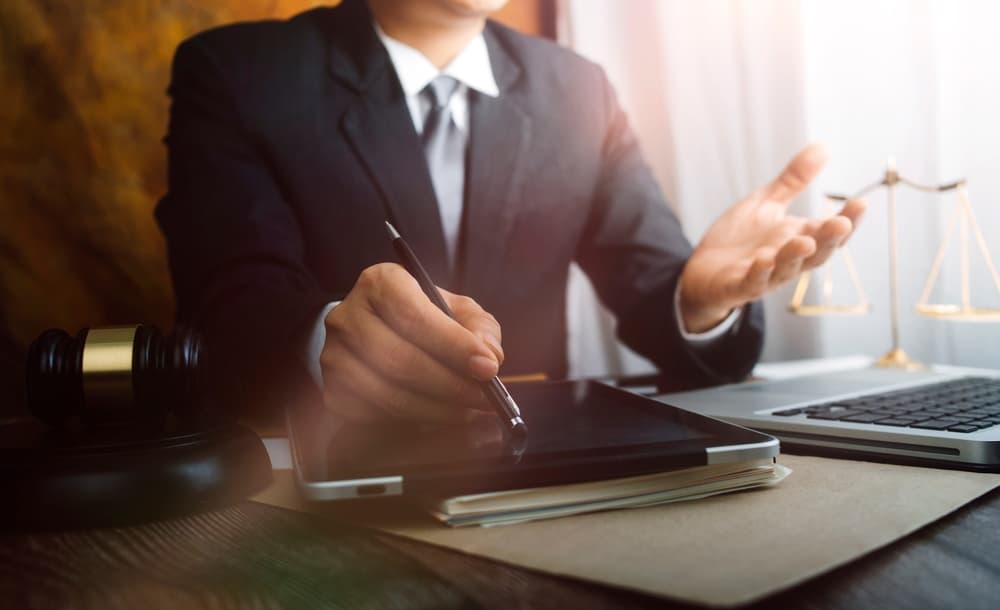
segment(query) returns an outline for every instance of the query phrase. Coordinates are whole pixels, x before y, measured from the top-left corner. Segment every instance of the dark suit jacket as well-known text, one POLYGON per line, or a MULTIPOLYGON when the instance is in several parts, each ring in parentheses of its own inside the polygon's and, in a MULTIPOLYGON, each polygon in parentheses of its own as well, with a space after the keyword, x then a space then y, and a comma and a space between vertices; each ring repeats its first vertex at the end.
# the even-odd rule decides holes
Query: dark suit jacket
POLYGON ((238 24, 203 33, 181 44, 175 56, 168 135, 169 191, 158 206, 157 217, 167 239, 180 321, 203 327, 215 349, 243 379, 271 378, 299 367, 300 337, 325 303, 345 296, 364 267, 395 258, 382 222, 390 217, 440 284, 474 298, 503 324, 504 374, 544 372, 558 379, 566 374, 565 292, 570 261, 577 261, 593 281, 601 300, 617 315, 619 336, 632 348, 654 361, 669 380, 688 386, 737 379, 747 374, 760 355, 763 328, 760 307, 751 307, 743 322, 709 353, 695 353, 681 338, 672 307, 673 292, 691 249, 641 155, 637 142, 601 69, 564 48, 489 22, 484 34, 501 94, 497 99, 472 94, 467 189, 458 269, 449 275, 439 214, 423 153, 389 57, 375 35, 367 6, 361 0, 347 0, 337 7, 314 9, 287 21, 238 24))

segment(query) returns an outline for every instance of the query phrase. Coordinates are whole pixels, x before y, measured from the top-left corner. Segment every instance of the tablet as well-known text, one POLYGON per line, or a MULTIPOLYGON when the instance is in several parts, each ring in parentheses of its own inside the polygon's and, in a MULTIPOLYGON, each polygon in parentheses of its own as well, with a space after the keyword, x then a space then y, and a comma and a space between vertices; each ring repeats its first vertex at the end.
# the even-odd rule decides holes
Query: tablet
POLYGON ((634 476, 685 467, 776 457, 780 448, 777 438, 687 411, 591 380, 512 385, 510 389, 528 425, 527 438, 519 439, 506 434, 496 415, 487 411, 471 422, 450 425, 384 424, 358 424, 341 422, 316 408, 290 409, 286 415, 293 462, 300 490, 307 499, 320 501, 391 495, 460 495, 634 476))

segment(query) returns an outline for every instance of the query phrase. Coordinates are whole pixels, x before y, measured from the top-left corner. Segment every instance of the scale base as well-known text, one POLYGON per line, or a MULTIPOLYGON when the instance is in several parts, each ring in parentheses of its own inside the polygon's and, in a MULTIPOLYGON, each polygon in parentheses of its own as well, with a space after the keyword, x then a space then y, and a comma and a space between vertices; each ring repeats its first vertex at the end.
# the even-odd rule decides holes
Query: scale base
POLYGON ((927 366, 911 358, 905 351, 900 348, 894 348, 875 361, 874 366, 885 368, 893 368, 903 370, 913 371, 926 370, 927 366))

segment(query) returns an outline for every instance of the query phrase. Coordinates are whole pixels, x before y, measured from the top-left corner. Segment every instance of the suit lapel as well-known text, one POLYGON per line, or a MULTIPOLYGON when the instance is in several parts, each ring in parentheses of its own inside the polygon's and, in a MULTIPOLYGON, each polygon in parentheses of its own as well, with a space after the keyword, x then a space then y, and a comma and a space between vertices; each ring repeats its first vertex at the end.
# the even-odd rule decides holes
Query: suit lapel
POLYGON ((360 99, 345 115, 342 124, 346 136, 378 188, 390 220, 418 254, 433 279, 439 284, 449 285, 449 275, 444 237, 437 203, 420 144, 401 96, 399 102, 382 107, 360 99))
POLYGON ((387 54, 371 27, 371 17, 363 1, 346 0, 341 9, 350 12, 341 22, 345 27, 333 33, 330 66, 332 75, 360 93, 344 114, 340 125, 344 135, 376 186, 389 219, 418 254, 433 279, 446 286, 450 284, 446 250, 440 215, 421 144, 413 126, 402 90, 387 54))
POLYGON ((473 98, 470 110, 470 139, 467 161, 466 189, 461 258, 464 264, 460 270, 460 288, 465 292, 479 297, 499 289, 495 279, 503 264, 510 235, 521 206, 526 205, 521 196, 524 169, 531 136, 531 119, 517 103, 516 93, 510 89, 520 75, 520 69, 488 28, 484 33, 500 94, 497 98, 476 94, 473 98))

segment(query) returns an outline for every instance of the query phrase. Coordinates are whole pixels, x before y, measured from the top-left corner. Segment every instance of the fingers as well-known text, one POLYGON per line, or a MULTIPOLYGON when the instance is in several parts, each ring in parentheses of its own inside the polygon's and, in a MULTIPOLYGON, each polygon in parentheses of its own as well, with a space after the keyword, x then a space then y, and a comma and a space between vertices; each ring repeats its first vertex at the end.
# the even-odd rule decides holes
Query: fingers
MULTIPOLYGON (((755 257, 740 285, 740 292, 755 298, 782 285, 802 271, 814 268, 825 263, 836 248, 842 245, 850 235, 853 229, 852 219, 845 215, 838 215, 827 219, 821 223, 807 222, 802 225, 802 233, 791 238, 782 245, 775 255, 766 249, 761 250, 755 257)), ((845 207, 855 220, 864 212, 864 202, 859 202, 845 207)))
POLYGON ((774 250, 766 249, 756 255, 741 283, 738 296, 741 301, 749 301, 757 298, 766 292, 769 286, 771 278, 775 268, 776 259, 774 250))
POLYGON ((803 268, 807 270, 823 265, 838 247, 844 245, 855 229, 866 208, 866 203, 862 200, 849 200, 844 206, 840 213, 825 220, 813 230, 802 232, 813 237, 816 243, 816 252, 804 261, 803 268))
POLYGON ((435 422, 449 422, 462 421, 468 418, 468 410, 461 404, 443 401, 414 393, 398 385, 386 382, 385 378, 342 345, 332 345, 324 354, 324 358, 336 364, 335 369, 324 366, 324 370, 335 370, 337 375, 324 376, 324 403, 327 408, 353 421, 375 421, 383 415, 395 419, 435 422))
POLYGON ((845 243, 857 228, 867 208, 867 201, 860 199, 849 199, 845 204, 838 215, 849 220, 851 224, 851 228, 847 236, 842 239, 841 244, 845 243))
POLYGON ((369 310, 356 309, 348 313, 350 317, 331 319, 328 324, 328 334, 332 340, 327 342, 344 346, 387 384, 415 393, 444 404, 487 408, 478 382, 449 368, 400 336, 369 310), (352 332, 348 328, 365 328, 364 334, 352 332))
POLYGON ((465 328, 484 341, 497 358, 498 362, 502 365, 504 360, 504 353, 502 347, 502 335, 501 326, 494 316, 487 312, 475 301, 468 297, 454 294, 444 289, 438 289, 453 312, 457 321, 465 328))
POLYGON ((815 177, 826 163, 827 155, 825 147, 820 144, 812 144, 801 151, 793 158, 779 176, 769 185, 765 189, 763 194, 766 199, 787 204, 806 187, 815 177))
POLYGON ((367 303, 375 314, 399 335, 455 371, 463 372, 481 380, 487 380, 498 374, 500 360, 483 340, 438 309, 422 291, 416 281, 402 267, 392 264, 384 264, 366 269, 359 280, 367 297, 367 303))
POLYGON ((775 257, 774 269, 769 280, 769 288, 775 288, 788 281, 799 273, 805 260, 816 252, 816 243, 813 238, 801 235, 792 238, 780 248, 775 257))
POLYGON ((840 216, 834 216, 823 222, 813 235, 816 246, 815 253, 806 259, 803 263, 803 269, 810 269, 824 264, 832 254, 843 242, 849 235, 851 231, 851 223, 847 218, 840 216))
POLYGON ((731 296, 742 302, 753 300, 778 287, 799 273, 805 260, 814 254, 816 249, 815 241, 811 237, 799 235, 790 239, 776 251, 767 247, 757 252, 740 282, 736 284, 736 289, 731 296))

